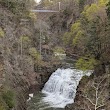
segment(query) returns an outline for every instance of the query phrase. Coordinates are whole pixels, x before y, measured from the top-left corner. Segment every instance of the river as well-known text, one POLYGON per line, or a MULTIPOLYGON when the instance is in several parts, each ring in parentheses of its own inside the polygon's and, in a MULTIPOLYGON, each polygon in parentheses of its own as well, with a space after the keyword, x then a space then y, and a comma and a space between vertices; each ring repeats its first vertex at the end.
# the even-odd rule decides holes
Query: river
POLYGON ((66 68, 67 69, 59 68, 53 73, 52 74, 42 90, 40 94, 35 95, 29 103, 28 110, 64 110, 64 109, 67 104, 71 104, 74 103, 74 99, 76 95, 77 85, 78 87, 79 82, 84 75, 88 75, 88 77, 91 73, 90 71, 86 72, 81 71, 81 70, 66 68))

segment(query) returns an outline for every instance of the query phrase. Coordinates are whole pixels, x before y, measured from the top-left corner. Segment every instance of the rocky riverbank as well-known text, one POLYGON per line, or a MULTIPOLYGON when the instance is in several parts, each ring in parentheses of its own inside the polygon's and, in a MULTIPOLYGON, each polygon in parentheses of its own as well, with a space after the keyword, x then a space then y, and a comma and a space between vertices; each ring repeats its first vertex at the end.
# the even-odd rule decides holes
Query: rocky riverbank
POLYGON ((84 76, 80 82, 79 87, 78 85, 76 96, 74 102, 74 104, 68 105, 66 106, 65 110, 89 110, 91 107, 92 109, 93 110, 96 108, 94 107, 98 108, 95 110, 100 110, 104 109, 105 110, 109 110, 110 108, 109 103, 110 105, 110 74, 104 74, 100 76, 95 77, 97 76, 93 74, 90 77, 84 76), (100 99, 100 100, 98 99, 99 97, 100 99), (96 102, 97 100, 97 104, 96 102))

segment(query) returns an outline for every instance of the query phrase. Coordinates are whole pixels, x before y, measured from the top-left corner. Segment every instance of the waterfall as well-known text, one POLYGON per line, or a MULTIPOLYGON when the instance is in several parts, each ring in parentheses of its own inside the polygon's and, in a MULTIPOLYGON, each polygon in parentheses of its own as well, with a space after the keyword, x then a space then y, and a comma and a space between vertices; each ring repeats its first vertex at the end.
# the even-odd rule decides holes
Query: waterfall
MULTIPOLYGON (((68 104, 74 103, 74 99, 76 94, 76 90, 79 83, 79 82, 84 75, 84 72, 80 70, 72 69, 57 69, 51 76, 47 82, 46 83, 42 91, 42 94, 43 92, 46 96, 42 98, 42 101, 50 105, 50 107, 59 108, 63 108, 68 104)), ((88 71, 89 72, 85 72, 87 73, 85 74, 89 76, 92 73, 88 71)))

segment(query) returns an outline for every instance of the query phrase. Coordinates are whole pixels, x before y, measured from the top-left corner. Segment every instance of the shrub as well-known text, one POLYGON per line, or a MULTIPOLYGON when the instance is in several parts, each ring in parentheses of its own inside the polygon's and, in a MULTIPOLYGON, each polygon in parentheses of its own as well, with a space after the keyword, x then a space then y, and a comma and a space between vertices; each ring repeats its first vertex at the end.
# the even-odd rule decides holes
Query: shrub
POLYGON ((8 90, 4 92, 3 91, 2 98, 8 107, 9 109, 14 107, 15 106, 14 97, 14 93, 10 90, 8 90))
POLYGON ((26 0, 0 0, 0 4, 5 7, 9 10, 14 14, 16 15, 20 15, 24 16, 24 12, 25 14, 28 13, 27 9, 29 6, 29 2, 26 0))
POLYGON ((40 53, 36 50, 37 49, 33 47, 29 49, 29 53, 31 56, 33 58, 39 62, 40 60, 41 62, 41 58, 40 53))
POLYGON ((63 48, 61 47, 55 47, 54 52, 54 53, 58 53, 65 54, 65 52, 63 48))
POLYGON ((2 96, 0 94, 0 110, 6 110, 5 104, 4 103, 2 99, 2 96))
POLYGON ((24 49, 28 48, 31 42, 30 38, 27 36, 21 36, 19 40, 20 43, 22 43, 23 48, 26 48, 24 49))
POLYGON ((0 110, 5 110, 4 106, 1 104, 0 105, 0 110))
POLYGON ((83 71, 88 70, 93 70, 95 65, 96 65, 96 60, 93 58, 86 59, 84 58, 80 58, 76 63, 76 68, 83 70, 83 71))
POLYGON ((5 33, 4 32, 2 28, 0 28, 0 37, 3 38, 5 33))

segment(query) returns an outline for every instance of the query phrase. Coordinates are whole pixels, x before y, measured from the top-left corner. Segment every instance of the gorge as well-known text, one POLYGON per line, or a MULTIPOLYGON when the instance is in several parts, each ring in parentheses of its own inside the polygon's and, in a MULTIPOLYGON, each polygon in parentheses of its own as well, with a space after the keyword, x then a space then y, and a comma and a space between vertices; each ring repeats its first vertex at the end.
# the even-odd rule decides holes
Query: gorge
POLYGON ((0 0, 0 110, 110 110, 110 1, 108 0, 41 0, 40 4, 36 4, 35 0, 0 0), (34 12, 31 10, 38 10, 36 9, 57 10, 57 12, 53 11, 48 13, 43 11, 42 13, 34 12), (90 76, 91 71, 86 70, 94 70, 90 76))

